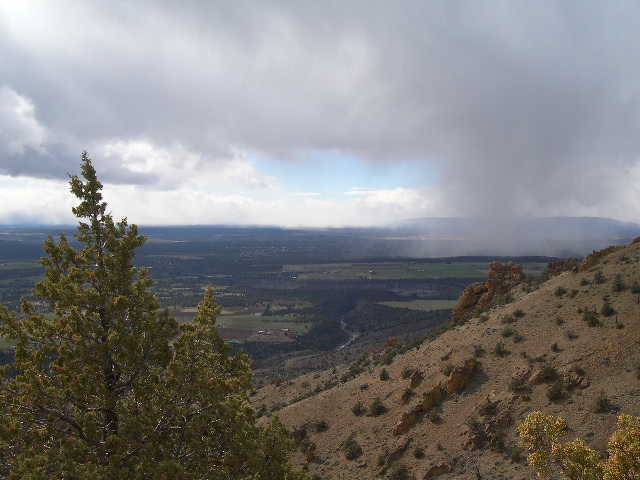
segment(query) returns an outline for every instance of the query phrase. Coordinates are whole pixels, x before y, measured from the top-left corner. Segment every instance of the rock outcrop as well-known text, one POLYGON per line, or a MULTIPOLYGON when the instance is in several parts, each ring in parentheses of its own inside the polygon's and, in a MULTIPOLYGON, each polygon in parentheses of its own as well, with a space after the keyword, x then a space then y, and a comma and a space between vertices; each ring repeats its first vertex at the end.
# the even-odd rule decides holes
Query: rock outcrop
POLYGON ((506 294, 515 286, 525 280, 526 276, 521 266, 511 262, 503 263, 496 261, 490 263, 488 277, 487 281, 473 283, 464 289, 453 309, 452 316, 455 322, 459 322, 479 312, 486 310, 495 304, 502 296, 506 294))
POLYGON ((579 260, 575 258, 569 258, 565 260, 560 260, 548 263, 546 274, 549 278, 560 274, 561 273, 569 271, 573 272, 577 272, 580 264, 579 260))
POLYGON ((610 246, 598 251, 594 251, 589 255, 585 258, 578 269, 579 272, 583 272, 588 270, 594 266, 599 263, 602 258, 620 249, 624 248, 624 246, 610 246))
POLYGON ((464 390, 474 376, 479 364, 475 359, 469 359, 461 366, 455 367, 451 373, 446 383, 446 389, 449 394, 458 393, 464 390))

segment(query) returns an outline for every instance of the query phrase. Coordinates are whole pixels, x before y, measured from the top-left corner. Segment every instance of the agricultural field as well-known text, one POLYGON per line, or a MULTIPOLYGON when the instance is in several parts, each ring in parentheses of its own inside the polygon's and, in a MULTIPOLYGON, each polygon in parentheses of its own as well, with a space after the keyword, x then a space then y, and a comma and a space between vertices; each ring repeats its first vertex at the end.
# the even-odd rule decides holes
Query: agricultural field
MULTIPOLYGON (((290 342, 296 337, 305 333, 310 329, 312 323, 301 315, 293 313, 288 313, 281 315, 262 315, 262 311, 255 307, 237 310, 223 309, 217 320, 217 326, 223 338, 239 341, 249 340, 279 342, 290 342)), ((180 322, 185 322, 193 319, 196 313, 196 307, 185 307, 172 310, 171 314, 180 322)))
POLYGON ((449 310, 453 308, 457 300, 431 300, 415 299, 417 300, 397 301, 379 302, 383 305, 394 308, 401 308, 420 311, 449 310))
MULTIPOLYGON (((488 270, 488 262, 441 262, 427 263, 410 261, 408 262, 341 263, 284 265, 282 270, 297 280, 377 280, 426 279, 455 278, 485 278, 488 270)), ((541 273, 546 267, 547 263, 523 263, 526 273, 541 273)))

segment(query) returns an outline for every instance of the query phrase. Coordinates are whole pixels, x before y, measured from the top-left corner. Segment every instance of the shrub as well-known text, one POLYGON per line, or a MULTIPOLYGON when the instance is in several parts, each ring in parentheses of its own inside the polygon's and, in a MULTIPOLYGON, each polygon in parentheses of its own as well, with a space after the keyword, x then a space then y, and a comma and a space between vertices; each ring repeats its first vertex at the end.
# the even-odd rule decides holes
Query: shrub
POLYGON ((352 433, 342 444, 342 450, 346 459, 349 460, 353 460, 361 456, 363 453, 362 447, 359 444, 355 439, 352 433))
POLYGON ((442 372, 445 376, 449 376, 453 370, 454 368, 452 364, 447 364, 442 368, 442 372))
POLYGON ((640 294, 640 284, 638 281, 634 281, 631 287, 631 292, 634 294, 640 294))
POLYGON ((425 457, 425 453, 424 449, 420 447, 416 447, 413 452, 414 457, 417 459, 421 459, 425 457))
POLYGON ((483 313, 479 315, 479 320, 481 323, 485 323, 487 320, 488 322, 489 316, 485 313, 483 313))
POLYGON ((597 270, 594 275, 594 283, 598 284, 602 284, 606 282, 606 279, 604 275, 601 270, 597 270))
POLYGON ((369 407, 369 416, 373 416, 376 417, 385 414, 388 410, 386 406, 384 404, 379 397, 376 397, 372 402, 369 407))
POLYGON ((555 402, 562 400, 566 395, 564 387, 563 382, 557 379, 556 381, 549 385, 546 394, 547 397, 550 401, 555 402))
POLYGON ((564 287, 560 286, 559 286, 555 289, 554 294, 554 295, 560 297, 566 294, 567 292, 567 291, 564 287))
POLYGON ((389 380, 390 377, 388 371, 385 369, 387 368, 382 368, 379 375, 380 380, 384 381, 389 380))
POLYGON ((484 355, 485 351, 485 349, 480 345, 477 344, 473 346, 474 350, 474 356, 476 357, 480 357, 484 355))
POLYGON ((588 279, 584 278, 580 281, 580 285, 582 286, 586 286, 591 284, 591 283, 588 279))
POLYGON ((578 337, 578 335, 573 332, 574 331, 568 330, 566 333, 567 338, 571 341, 577 339, 578 337))
POLYGON ((570 298, 575 298, 579 292, 577 289, 572 289, 569 294, 570 298))
POLYGON ((616 311, 608 300, 606 300, 603 304, 601 308, 600 313, 606 317, 613 316, 616 312, 616 311))
POLYGON ((560 352, 561 351, 557 343, 555 341, 551 346, 551 350, 556 353, 560 352))
POLYGON ((526 315, 524 311, 520 309, 516 309, 513 314, 515 318, 519 319, 524 317, 526 315))
POLYGON ((401 396, 401 402, 405 404, 408 403, 413 396, 414 394, 413 390, 410 388, 406 388, 403 392, 401 396))
POLYGON ((352 408, 352 413, 356 416, 360 416, 364 414, 366 410, 363 403, 361 401, 357 401, 352 408))
POLYGON ((319 420, 315 425, 315 431, 319 433, 327 431, 329 428, 329 424, 324 420, 319 420))
POLYGON ((556 324, 559 325, 559 326, 564 324, 565 322, 563 318, 559 317, 557 317, 556 320, 556 324))
POLYGON ((596 327, 601 326, 601 324, 597 313, 596 312, 591 310, 585 309, 583 312, 583 318, 582 316, 583 321, 585 321, 589 327, 596 327))
POLYGON ((594 402, 593 409, 593 413, 607 413, 611 412, 614 408, 613 404, 611 403, 609 399, 606 395, 604 391, 601 391, 599 395, 594 402))
POLYGON ((612 289, 615 292, 620 292, 625 291, 627 287, 621 275, 620 274, 616 274, 614 278, 612 289))
POLYGON ((513 338, 514 343, 521 343, 523 340, 524 342, 524 336, 523 336, 520 334, 516 333, 513 338))
POLYGON ((530 387, 524 377, 513 377, 510 382, 509 388, 512 392, 517 393, 525 393, 530 391, 530 387))
POLYGON ((510 350, 509 352, 505 347, 503 342, 497 342, 493 352, 496 356, 500 357, 504 357, 510 354, 510 350))
POLYGON ((442 419, 440 415, 433 409, 430 411, 428 416, 430 421, 435 424, 438 424, 442 422, 442 419))
POLYGON ((505 338, 507 338, 513 336, 516 332, 513 328, 509 327, 506 327, 502 330, 501 335, 505 338))
POLYGON ((511 324, 515 322, 516 320, 514 316, 510 315, 507 314, 501 318, 501 323, 504 324, 511 324))
POLYGON ((548 366, 543 367, 541 374, 541 377, 544 382, 548 383, 554 381, 558 379, 559 375, 555 367, 547 365, 548 366))
POLYGON ((517 428, 522 442, 530 453, 529 462, 541 477, 556 477, 553 469, 558 469, 566 479, 592 479, 623 480, 640 478, 640 417, 622 415, 618 417, 618 430, 611 435, 608 444, 608 454, 604 459, 581 439, 564 443, 559 440, 568 431, 568 426, 562 418, 533 411, 517 428))

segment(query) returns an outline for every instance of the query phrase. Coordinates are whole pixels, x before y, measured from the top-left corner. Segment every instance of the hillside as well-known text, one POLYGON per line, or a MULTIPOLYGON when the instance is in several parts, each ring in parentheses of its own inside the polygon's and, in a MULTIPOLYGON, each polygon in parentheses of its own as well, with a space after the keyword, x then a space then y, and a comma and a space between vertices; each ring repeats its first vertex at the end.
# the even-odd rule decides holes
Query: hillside
POLYGON ((515 436, 515 425, 534 409, 565 416, 574 434, 580 436, 601 451, 613 430, 618 412, 640 415, 640 321, 638 317, 640 298, 640 243, 635 243, 588 257, 579 268, 558 274, 534 289, 518 286, 511 291, 513 302, 477 316, 412 350, 385 358, 392 363, 383 366, 385 354, 367 358, 350 369, 357 376, 349 380, 348 367, 309 374, 286 384, 265 386, 253 396, 254 404, 268 410, 308 396, 276 411, 278 416, 299 437, 301 447, 294 462, 308 465, 309 472, 321 479, 413 478, 466 479, 534 479, 515 436), (387 381, 380 378, 383 367, 389 374, 387 381), (366 411, 361 413, 354 406, 360 401, 366 411))

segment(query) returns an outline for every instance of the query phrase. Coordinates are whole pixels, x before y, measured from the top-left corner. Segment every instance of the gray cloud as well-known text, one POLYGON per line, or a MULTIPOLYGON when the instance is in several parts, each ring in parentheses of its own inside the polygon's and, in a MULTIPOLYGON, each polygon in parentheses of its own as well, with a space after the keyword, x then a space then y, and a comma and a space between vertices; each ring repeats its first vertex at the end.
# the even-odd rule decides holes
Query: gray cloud
MULTIPOLYGON (((636 2, 556 1, 441 1, 259 2, 135 2, 136 6, 111 2, 36 2, 23 10, 8 3, 0 8, 0 83, 34 102, 36 118, 49 134, 41 149, 9 154, 0 148, 0 171, 15 175, 60 176, 76 168, 77 151, 113 141, 144 139, 164 148, 178 143, 213 162, 228 157, 236 147, 292 161, 308 150, 337 149, 382 163, 410 159, 441 173, 446 203, 454 213, 468 215, 567 214, 566 208, 589 209, 604 201, 614 216, 620 203, 620 185, 640 153, 638 65, 640 7, 636 2)), ((108 180, 134 183, 155 182, 154 176, 121 169, 117 158, 103 161, 108 180)))

